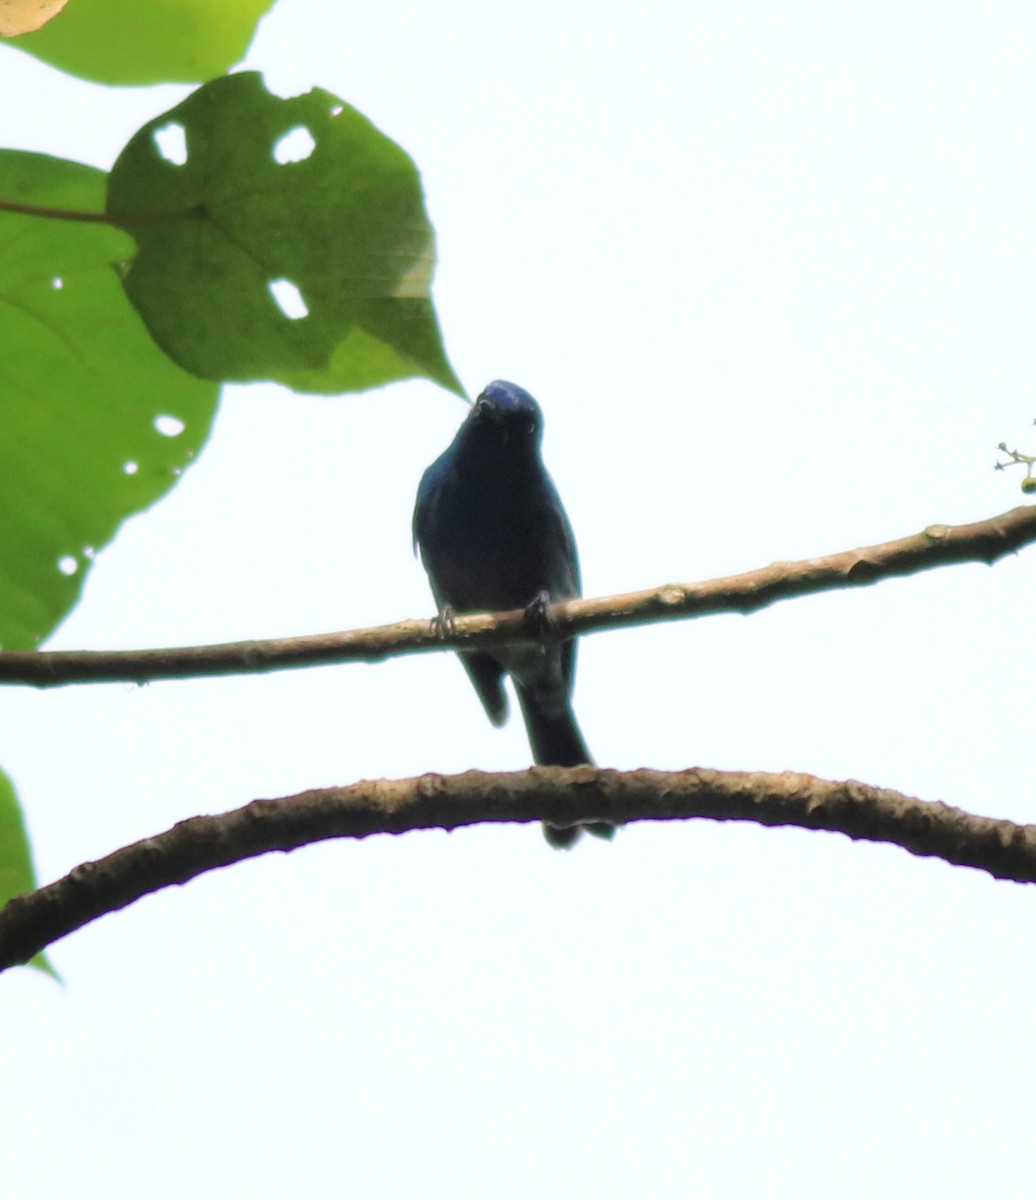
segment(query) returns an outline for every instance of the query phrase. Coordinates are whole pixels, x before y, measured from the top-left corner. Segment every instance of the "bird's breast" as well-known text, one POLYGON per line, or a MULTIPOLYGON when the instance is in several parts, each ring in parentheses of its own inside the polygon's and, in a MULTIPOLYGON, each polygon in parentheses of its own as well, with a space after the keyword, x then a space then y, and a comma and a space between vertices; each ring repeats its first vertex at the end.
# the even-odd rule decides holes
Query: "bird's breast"
POLYGON ((504 490, 467 481, 464 487, 445 487, 439 495, 434 518, 436 533, 433 546, 423 546, 425 561, 441 599, 459 612, 504 610, 527 606, 542 590, 555 595, 560 565, 556 513, 537 496, 517 486, 504 490))

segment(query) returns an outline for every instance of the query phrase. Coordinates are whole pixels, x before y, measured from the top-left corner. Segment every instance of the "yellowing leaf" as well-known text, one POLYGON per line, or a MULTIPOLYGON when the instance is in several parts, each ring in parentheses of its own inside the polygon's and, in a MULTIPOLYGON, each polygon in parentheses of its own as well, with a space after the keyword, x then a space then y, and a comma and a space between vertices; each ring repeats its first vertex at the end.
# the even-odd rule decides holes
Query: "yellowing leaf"
POLYGON ((73 0, 61 18, 11 44, 70 74, 101 83, 141 85, 162 82, 195 82, 219 76, 244 56, 260 18, 271 8, 274 0, 73 0))
POLYGON ((65 7, 67 0, 0 0, 0 37, 14 37, 38 30, 65 7))

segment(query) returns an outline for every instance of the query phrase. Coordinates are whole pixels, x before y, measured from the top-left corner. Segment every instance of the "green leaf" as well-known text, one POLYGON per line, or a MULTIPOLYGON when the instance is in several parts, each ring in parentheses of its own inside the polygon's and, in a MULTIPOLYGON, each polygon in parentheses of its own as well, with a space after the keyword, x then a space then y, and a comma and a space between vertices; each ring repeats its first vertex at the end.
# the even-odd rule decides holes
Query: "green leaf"
MULTIPOLYGON (((207 439, 218 399, 218 386, 198 380, 170 362, 154 343, 124 294, 114 264, 132 254, 132 240, 119 230, 99 224, 0 212, 0 487, 0 647, 34 649, 76 603, 94 554, 110 541, 125 518, 149 506, 171 488, 207 439)), ((106 175, 91 167, 28 153, 0 151, 0 196, 9 201, 88 213, 102 211, 106 175)))
POLYGON ((363 389, 421 375, 463 395, 463 390, 446 358, 430 294, 434 262, 434 234, 425 210, 419 175, 409 156, 354 109, 322 89, 286 100, 270 95, 256 72, 221 78, 197 90, 180 105, 142 128, 126 146, 111 173, 107 210, 137 240, 139 251, 126 272, 125 287, 155 338, 171 357, 202 378, 245 381, 272 379, 296 390, 331 393, 363 389), (286 281, 300 293, 307 315, 287 316, 270 289, 286 281), (282 162, 288 134, 309 144, 302 160, 282 162), (185 143, 186 161, 160 144, 177 132, 185 143))
POLYGON ((166 82, 195 82, 221 75, 244 56, 260 18, 271 8, 274 0, 142 0, 72 0, 60 14, 35 33, 25 35, 8 43, 66 72, 102 84, 139 85, 166 82))
MULTIPOLYGON (((34 890, 37 885, 25 824, 14 786, 8 776, 0 769, 0 909, 12 897, 34 890)), ((28 964, 51 974, 56 979, 60 979, 44 954, 38 954, 28 964)))

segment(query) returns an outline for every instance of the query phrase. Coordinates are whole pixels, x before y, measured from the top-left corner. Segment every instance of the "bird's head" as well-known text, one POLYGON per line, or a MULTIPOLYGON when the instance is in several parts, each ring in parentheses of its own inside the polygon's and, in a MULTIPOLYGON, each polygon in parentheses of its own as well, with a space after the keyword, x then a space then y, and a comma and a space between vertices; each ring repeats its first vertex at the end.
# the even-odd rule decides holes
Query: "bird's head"
POLYGON ((527 391, 511 382, 496 380, 487 385, 478 397, 467 420, 472 432, 479 437, 504 445, 517 447, 525 445, 534 450, 538 449, 542 437, 543 419, 539 405, 527 391))

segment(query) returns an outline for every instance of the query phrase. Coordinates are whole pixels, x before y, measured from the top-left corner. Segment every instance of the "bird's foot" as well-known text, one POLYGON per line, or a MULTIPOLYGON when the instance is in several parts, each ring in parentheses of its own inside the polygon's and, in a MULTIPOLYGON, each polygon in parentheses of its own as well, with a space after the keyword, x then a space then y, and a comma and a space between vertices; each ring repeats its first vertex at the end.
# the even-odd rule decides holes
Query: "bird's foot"
POLYGON ((552 618, 549 611, 551 603, 550 594, 545 590, 541 590, 533 600, 524 610, 526 622, 535 636, 542 641, 546 640, 555 633, 556 623, 552 618))
POLYGON ((450 605, 444 605, 430 623, 430 630, 440 640, 452 637, 455 632, 455 611, 450 605))

